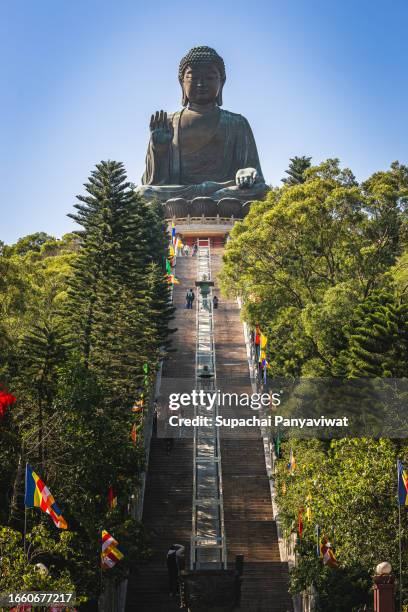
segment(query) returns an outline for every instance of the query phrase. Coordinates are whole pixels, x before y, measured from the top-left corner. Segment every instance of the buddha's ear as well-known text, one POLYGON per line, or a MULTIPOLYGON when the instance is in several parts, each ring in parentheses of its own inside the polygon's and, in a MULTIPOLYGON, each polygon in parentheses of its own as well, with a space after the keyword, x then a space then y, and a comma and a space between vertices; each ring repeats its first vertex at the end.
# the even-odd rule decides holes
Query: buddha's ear
POLYGON ((222 84, 218 93, 216 100, 216 102, 218 106, 222 106, 223 104, 222 94, 223 86, 225 84, 222 84))
POLYGON ((189 101, 187 96, 183 87, 182 88, 182 105, 183 107, 187 107, 189 101))

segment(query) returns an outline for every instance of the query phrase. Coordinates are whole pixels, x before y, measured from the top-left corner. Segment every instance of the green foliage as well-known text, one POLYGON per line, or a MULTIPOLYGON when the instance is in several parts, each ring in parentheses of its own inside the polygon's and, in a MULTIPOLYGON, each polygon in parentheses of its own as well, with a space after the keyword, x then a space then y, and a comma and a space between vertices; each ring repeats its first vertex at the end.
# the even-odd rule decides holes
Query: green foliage
POLYGON ((376 377, 401 378, 406 375, 408 366, 408 304, 402 303, 391 294, 384 292, 375 292, 359 305, 356 312, 356 321, 349 334, 348 364, 349 376, 354 377, 376 377))
POLYGON ((74 536, 69 532, 62 533, 52 537, 44 526, 39 525, 26 535, 26 552, 24 551, 22 535, 18 531, 5 527, 0 527, 0 589, 2 593, 25 590, 71 592, 75 591, 75 586, 71 578, 70 573, 66 568, 57 570, 55 564, 76 555, 72 547, 74 536), (37 562, 45 565, 49 573, 43 572, 36 567, 37 562))
POLYGON ((332 609, 338 612, 350 612, 362 610, 364 605, 370 606, 372 602, 372 578, 365 568, 357 564, 351 567, 330 568, 322 567, 322 562, 311 554, 302 556, 302 562, 291 571, 291 591, 295 594, 313 585, 317 594, 316 611, 325 612, 332 609))
MULTIPOLYGON (((226 249, 221 277, 224 292, 243 297, 242 317, 253 327, 258 324, 268 338, 267 353, 270 377, 333 377, 342 379, 386 377, 405 378, 408 370, 407 227, 408 168, 395 161, 387 171, 376 173, 360 185, 350 170, 341 168, 337 159, 330 159, 317 166, 303 169, 301 161, 294 159, 283 188, 270 190, 264 202, 255 202, 243 222, 235 225, 226 249)), ((304 519, 303 541, 298 547, 297 565, 291 576, 292 591, 296 592, 314 585, 318 593, 318 609, 351 610, 372 600, 369 592, 372 572, 377 563, 386 559, 398 568, 398 506, 396 500, 396 461, 398 456, 408 462, 408 448, 405 443, 383 439, 346 439, 334 441, 292 440, 283 444, 283 458, 278 461, 276 487, 280 516, 286 536, 297 530, 299 508, 311 508, 312 520, 304 519), (334 545, 340 565, 338 570, 325 569, 315 553, 317 523, 334 545), (297 464, 294 475, 290 475, 287 468, 290 446, 294 448, 297 464)), ((403 583, 408 584, 407 544, 408 536, 407 516, 403 511, 403 583)), ((316 398, 317 415, 323 414, 320 399, 316 398)))
POLYGON ((302 183, 306 180, 305 171, 311 167, 311 157, 301 156, 302 157, 295 156, 294 158, 290 158, 290 162, 289 169, 284 172, 289 176, 283 178, 282 182, 289 186, 291 186, 302 183))
POLYGON ((168 305, 169 292, 163 280, 164 252, 164 234, 162 222, 156 210, 149 211, 146 205, 131 189, 122 164, 109 161, 98 164, 85 187, 88 195, 78 197, 80 203, 75 205, 78 213, 71 215, 83 228, 80 234, 80 253, 74 264, 74 273, 70 280, 69 296, 67 302, 67 325, 73 341, 86 366, 94 370, 104 382, 108 394, 126 404, 133 400, 136 380, 144 362, 149 360, 154 368, 161 356, 158 349, 166 343, 167 325, 173 311, 168 305), (154 234, 153 246, 149 241, 154 234), (161 247, 158 251, 153 248, 161 247))
POLYGON ((36 252, 39 253, 43 245, 49 241, 55 241, 55 238, 49 235, 44 232, 36 232, 36 233, 29 235, 19 239, 15 245, 9 246, 5 246, 3 250, 3 254, 7 256, 16 255, 22 256, 28 253, 36 252))
POLYGON ((132 414, 131 407, 142 387, 146 398, 150 397, 157 367, 170 348, 169 325, 174 309, 169 303, 169 289, 164 277, 168 237, 160 205, 149 206, 135 194, 127 180, 123 164, 109 160, 98 164, 85 185, 85 195, 79 196, 74 217, 81 229, 58 240, 40 232, 21 239, 13 246, 0 246, 0 381, 19 399, 2 420, 0 434, 0 521, 3 525, 0 544, 8 557, 6 590, 19 590, 23 587, 75 591, 84 601, 99 596, 100 576, 101 529, 111 530, 126 557, 108 576, 118 581, 150 552, 143 526, 129 516, 129 505, 145 465, 143 439, 144 413, 132 414), (27 510, 29 556, 22 549, 24 465, 29 462, 51 490, 68 524, 68 532, 59 532, 48 516, 36 509, 27 510), (115 509, 108 509, 107 493, 112 484, 119 502, 115 509), (33 566, 38 559, 50 569, 49 577, 41 577, 33 566), (138 429, 137 444, 132 443, 131 430, 134 424, 138 429), (149 364, 149 376, 144 376, 143 363, 149 364))
POLYGON ((347 369, 349 344, 353 326, 358 324, 358 307, 375 289, 393 290, 391 271, 405 244, 405 205, 407 190, 406 167, 393 164, 388 172, 378 173, 359 186, 349 170, 340 168, 338 160, 329 160, 306 171, 304 183, 269 191, 265 202, 255 202, 243 222, 235 225, 225 252, 221 279, 224 292, 244 298, 243 317, 252 325, 259 324, 268 338, 270 372, 272 376, 342 376, 347 369))
MULTIPOLYGON (((371 583, 370 578, 376 565, 383 560, 390 561, 394 569, 398 568, 398 508, 396 496, 396 457, 408 460, 408 446, 384 439, 377 441, 370 439, 343 439, 325 443, 319 440, 286 442, 282 459, 278 461, 276 483, 280 516, 287 534, 295 531, 299 508, 311 507, 311 520, 303 519, 304 525, 303 540, 299 548, 298 566, 292 575, 292 587, 294 591, 315 584, 323 599, 333 593, 333 581, 347 582, 353 574, 362 583, 353 594, 363 598, 352 604, 364 603, 371 583), (337 558, 340 564, 340 573, 329 568, 323 569, 323 564, 316 556, 316 525, 320 526, 321 534, 327 535, 335 549, 337 558), (297 466, 293 475, 289 474, 287 467, 290 447, 294 448, 297 466)), ((403 511, 403 549, 407 551, 408 539, 408 516, 403 511)), ((341 590, 335 589, 340 602, 332 603, 334 609, 345 610, 353 608, 341 607, 341 590)), ((406 581, 408 574, 408 564, 405 554, 403 569, 406 581)))

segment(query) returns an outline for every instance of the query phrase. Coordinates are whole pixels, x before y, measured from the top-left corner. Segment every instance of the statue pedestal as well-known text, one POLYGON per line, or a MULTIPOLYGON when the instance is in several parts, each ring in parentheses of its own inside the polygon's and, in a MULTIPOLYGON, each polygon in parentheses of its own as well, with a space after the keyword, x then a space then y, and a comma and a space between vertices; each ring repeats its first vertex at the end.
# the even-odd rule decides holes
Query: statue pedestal
POLYGON ((166 220, 173 222, 176 227, 178 233, 185 239, 203 237, 223 237, 230 233, 233 226, 237 220, 242 220, 248 212, 252 201, 243 203, 237 199, 233 198, 224 198, 218 201, 208 197, 198 197, 191 200, 187 200, 180 198, 169 199, 163 204, 166 220))
POLYGON ((182 198, 175 198, 167 200, 163 205, 166 219, 180 219, 190 217, 191 219, 202 218, 215 221, 218 218, 222 220, 239 219, 243 219, 249 210, 251 200, 244 203, 235 198, 224 198, 218 201, 210 197, 198 197, 191 200, 186 200, 182 198))

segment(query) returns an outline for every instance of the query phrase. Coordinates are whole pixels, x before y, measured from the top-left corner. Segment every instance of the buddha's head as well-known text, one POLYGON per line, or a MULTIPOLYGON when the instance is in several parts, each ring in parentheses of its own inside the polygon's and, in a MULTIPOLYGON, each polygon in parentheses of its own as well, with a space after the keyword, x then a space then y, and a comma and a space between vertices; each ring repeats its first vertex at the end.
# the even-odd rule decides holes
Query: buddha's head
POLYGON ((217 53, 214 49, 204 46, 199 46, 191 49, 186 56, 182 58, 179 68, 179 81, 183 90, 182 105, 187 106, 189 102, 201 105, 205 105, 213 102, 220 106, 222 105, 222 91, 226 78, 224 61, 217 53))

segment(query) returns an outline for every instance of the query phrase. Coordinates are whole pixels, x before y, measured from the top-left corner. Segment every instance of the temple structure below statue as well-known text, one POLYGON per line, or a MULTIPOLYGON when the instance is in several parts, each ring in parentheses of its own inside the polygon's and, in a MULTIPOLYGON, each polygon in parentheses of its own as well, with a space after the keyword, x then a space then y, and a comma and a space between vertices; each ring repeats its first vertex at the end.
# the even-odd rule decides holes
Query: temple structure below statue
MULTIPOLYGON (((168 116, 164 111, 157 111, 150 119, 150 139, 147 152, 145 171, 137 192, 149 200, 156 200, 166 203, 166 208, 172 207, 171 202, 177 200, 189 203, 204 200, 210 198, 214 204, 227 199, 229 208, 233 207, 237 218, 242 218, 242 212, 237 212, 246 202, 264 197, 268 188, 264 181, 254 137, 248 121, 241 115, 221 109, 223 88, 226 78, 224 62, 214 50, 208 47, 195 47, 180 61, 179 80, 182 90, 182 110, 168 116)), ((214 212, 214 206, 207 202, 207 206, 214 212)), ((196 216, 195 211, 191 210, 192 216, 196 216)))

